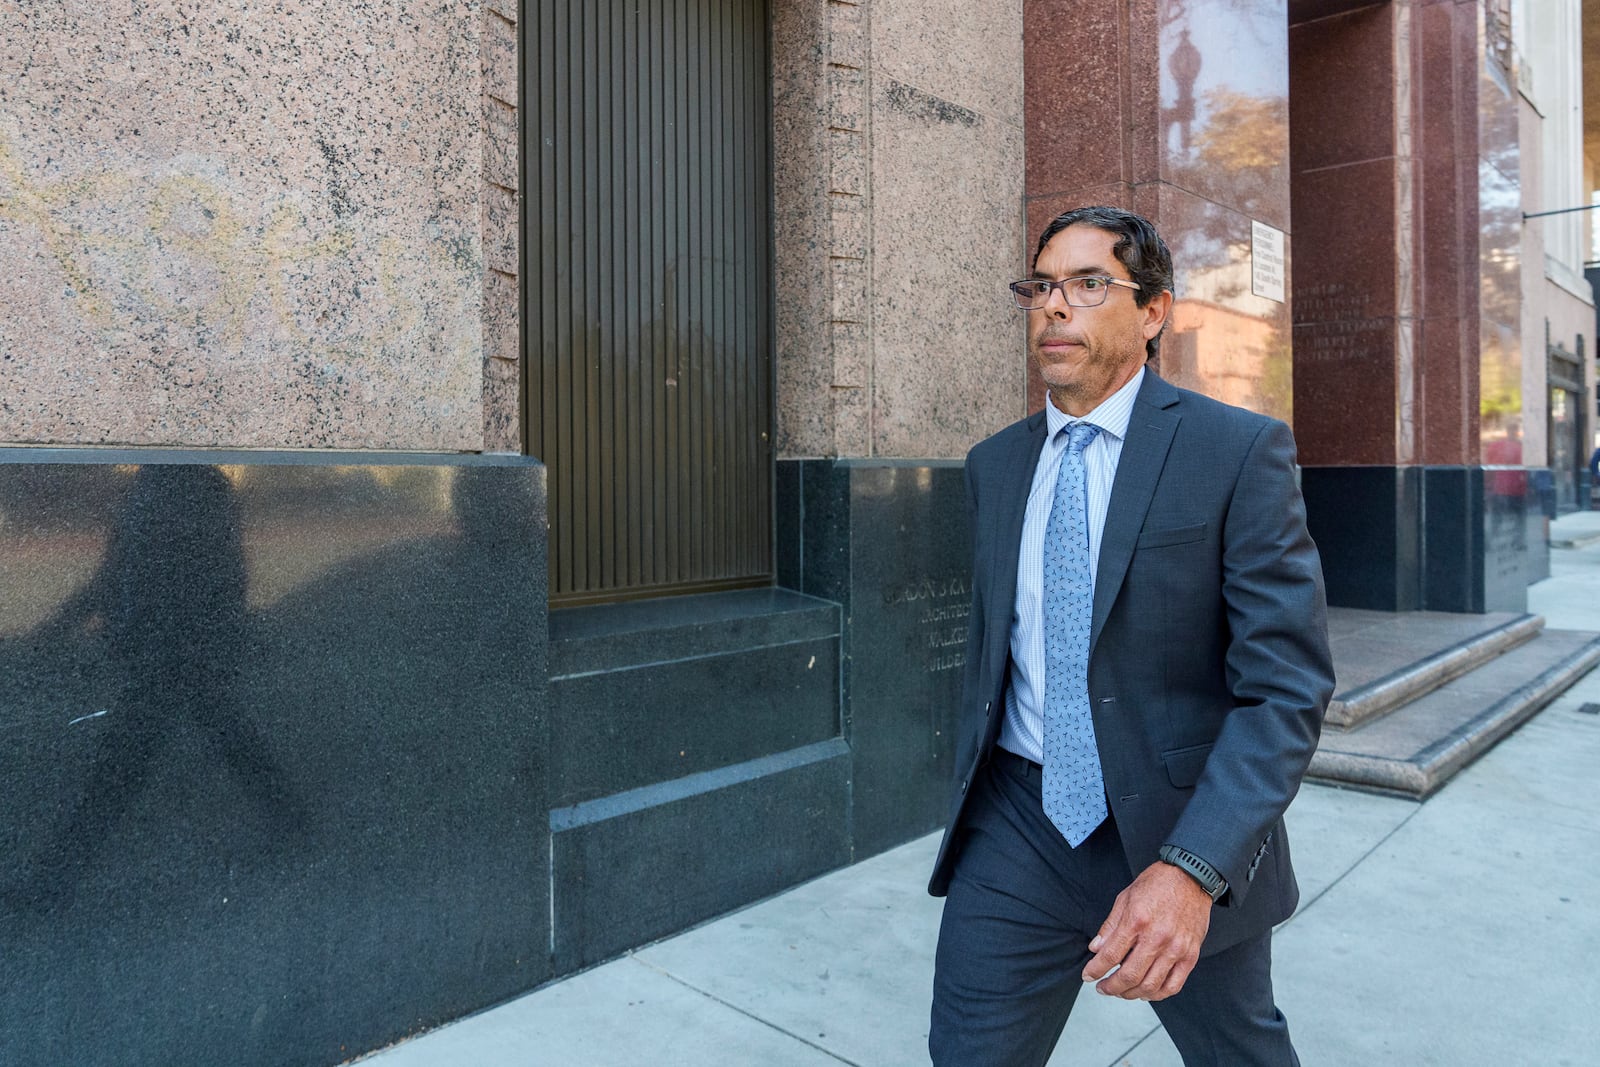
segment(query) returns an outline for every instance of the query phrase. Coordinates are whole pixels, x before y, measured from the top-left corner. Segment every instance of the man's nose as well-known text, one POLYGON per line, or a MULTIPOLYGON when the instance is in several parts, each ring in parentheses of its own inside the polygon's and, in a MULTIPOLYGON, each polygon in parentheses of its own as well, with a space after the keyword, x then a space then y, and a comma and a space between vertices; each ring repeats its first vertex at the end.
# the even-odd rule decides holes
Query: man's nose
POLYGON ((1067 302, 1062 287, 1054 287, 1049 292, 1043 309, 1048 317, 1059 319, 1070 319, 1073 310, 1067 302))

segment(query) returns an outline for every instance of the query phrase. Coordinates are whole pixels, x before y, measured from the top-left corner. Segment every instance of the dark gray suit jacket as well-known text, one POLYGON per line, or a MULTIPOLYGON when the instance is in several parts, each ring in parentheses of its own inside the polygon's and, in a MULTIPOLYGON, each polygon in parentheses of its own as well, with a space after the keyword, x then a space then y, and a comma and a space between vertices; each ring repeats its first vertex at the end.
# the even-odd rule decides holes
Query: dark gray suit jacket
MULTIPOLYGON (((1204 950, 1207 955, 1265 930, 1291 915, 1299 899, 1281 819, 1312 757, 1334 681, 1326 633, 1326 606, 1319 556, 1306 530, 1291 433, 1284 423, 1177 388, 1147 372, 1136 399, 1110 499, 1096 576, 1088 676, 1089 693, 1109 804, 1134 874, 1157 860, 1158 847, 1170 841, 1213 863, 1229 881, 1230 893, 1215 910, 1204 950)), ((994 746, 1002 723, 1020 539, 1027 495, 1047 431, 1042 411, 977 444, 967 456, 966 475, 974 543, 973 593, 950 818, 929 887, 941 896, 949 884, 968 788, 994 746)))

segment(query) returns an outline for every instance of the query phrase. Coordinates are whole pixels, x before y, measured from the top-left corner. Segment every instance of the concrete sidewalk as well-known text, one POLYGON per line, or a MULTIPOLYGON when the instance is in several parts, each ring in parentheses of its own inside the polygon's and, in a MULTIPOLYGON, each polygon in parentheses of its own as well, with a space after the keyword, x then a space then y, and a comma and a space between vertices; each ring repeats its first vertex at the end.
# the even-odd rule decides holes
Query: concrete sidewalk
MULTIPOLYGON (((1597 670, 1423 804, 1308 784, 1288 813, 1304 900, 1276 937, 1277 995, 1306 1064, 1572 1065, 1597 1063, 1593 1019, 1600 992, 1600 716, 1581 709, 1600 700, 1597 670)), ((927 1013, 940 904, 923 893, 938 837, 931 836, 363 1060, 378 1067, 543 1065, 858 1065, 862 1067, 926 1064, 927 1013)), ((1148 1005, 1111 1000, 1085 991, 1051 1064, 1148 1067, 1181 1063, 1148 1005)), ((1530 589, 1530 607, 1555 628, 1600 630, 1600 549, 1552 550, 1552 578, 1530 589)))
POLYGON ((1552 548, 1581 548, 1594 543, 1600 543, 1600 511, 1575 511, 1551 520, 1549 527, 1549 541, 1552 548))

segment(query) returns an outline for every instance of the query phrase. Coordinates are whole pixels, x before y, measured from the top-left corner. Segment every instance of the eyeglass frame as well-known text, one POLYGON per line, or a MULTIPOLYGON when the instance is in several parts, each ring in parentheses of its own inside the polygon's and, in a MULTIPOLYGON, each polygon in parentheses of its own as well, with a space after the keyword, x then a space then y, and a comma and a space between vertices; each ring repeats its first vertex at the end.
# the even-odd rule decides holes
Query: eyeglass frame
POLYGON ((1057 280, 1041 278, 1026 278, 1007 284, 1012 293, 1014 305, 1020 310, 1028 311, 1041 310, 1048 306, 1052 292, 1059 291, 1066 306, 1076 308, 1090 308, 1103 306, 1110 293, 1109 285, 1115 285, 1142 292, 1142 285, 1106 274, 1081 274, 1057 280), (1092 304, 1073 303, 1068 297, 1065 286, 1069 283, 1083 281, 1089 279, 1098 279, 1108 286, 1099 302, 1092 304), (1017 287, 1025 284, 1044 284, 1048 286, 1042 297, 1042 302, 1032 307, 1023 305, 1017 287))

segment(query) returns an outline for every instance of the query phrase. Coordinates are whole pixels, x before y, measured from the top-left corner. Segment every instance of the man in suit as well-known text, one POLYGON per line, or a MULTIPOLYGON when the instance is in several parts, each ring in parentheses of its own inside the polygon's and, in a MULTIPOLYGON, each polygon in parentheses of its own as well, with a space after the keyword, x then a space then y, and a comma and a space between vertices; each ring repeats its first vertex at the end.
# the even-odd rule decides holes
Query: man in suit
POLYGON ((1333 685, 1320 561, 1305 528, 1292 436, 1284 423, 1176 388, 1148 369, 1173 303, 1171 254, 1148 219, 1118 209, 1092 206, 1061 214, 1041 234, 1032 278, 1012 285, 1049 398, 1044 410, 975 445, 965 465, 975 558, 954 795, 929 892, 947 896, 939 939, 929 1045, 937 1067, 1045 1064, 1085 981, 1105 995, 1150 1000, 1187 1064, 1292 1064, 1298 1062, 1270 986, 1270 928, 1290 915, 1299 900, 1282 819, 1310 761, 1333 685))

